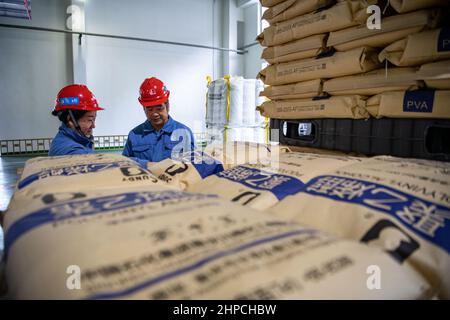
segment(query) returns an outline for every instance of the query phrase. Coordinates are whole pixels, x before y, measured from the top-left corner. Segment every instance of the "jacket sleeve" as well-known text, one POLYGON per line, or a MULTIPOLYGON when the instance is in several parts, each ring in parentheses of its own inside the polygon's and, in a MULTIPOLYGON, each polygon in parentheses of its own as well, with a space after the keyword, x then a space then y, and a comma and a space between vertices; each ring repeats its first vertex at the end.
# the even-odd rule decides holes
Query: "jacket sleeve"
POLYGON ((132 149, 132 147, 130 135, 128 135, 128 138, 123 150, 122 155, 129 157, 133 157, 134 155, 132 149))
POLYGON ((90 154, 94 153, 94 150, 89 149, 81 147, 79 147, 75 146, 67 150, 68 151, 64 153, 67 155, 86 154, 90 154))

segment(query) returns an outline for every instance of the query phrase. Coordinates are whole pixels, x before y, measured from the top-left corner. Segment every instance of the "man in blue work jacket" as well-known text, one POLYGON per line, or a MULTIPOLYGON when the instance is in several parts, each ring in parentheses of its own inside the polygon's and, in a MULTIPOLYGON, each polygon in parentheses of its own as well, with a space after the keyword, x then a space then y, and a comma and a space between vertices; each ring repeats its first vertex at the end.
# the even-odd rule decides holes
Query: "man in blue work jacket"
POLYGON ((168 158, 176 158, 180 153, 190 151, 195 149, 195 141, 191 130, 186 126, 169 116, 169 99, 170 91, 167 90, 163 82, 155 77, 151 77, 144 80, 140 88, 140 96, 138 100, 143 107, 147 120, 130 131, 126 144, 123 151, 123 156, 132 157, 142 165, 144 165, 148 162, 158 162, 168 158))
POLYGON ((95 97, 89 89, 85 85, 77 84, 73 84, 62 88, 58 94, 56 100, 56 104, 52 114, 58 117, 61 122, 58 132, 52 141, 48 155, 51 156, 70 155, 79 154, 88 154, 94 152, 93 133, 93 129, 95 128, 96 112, 104 109, 99 106, 95 97))

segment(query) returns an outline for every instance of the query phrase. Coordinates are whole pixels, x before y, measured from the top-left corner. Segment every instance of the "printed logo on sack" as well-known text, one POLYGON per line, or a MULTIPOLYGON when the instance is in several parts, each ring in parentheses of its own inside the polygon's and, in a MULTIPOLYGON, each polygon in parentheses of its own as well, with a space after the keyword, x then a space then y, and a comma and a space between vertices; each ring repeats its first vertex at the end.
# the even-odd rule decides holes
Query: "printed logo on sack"
POLYGON ((99 172, 110 169, 115 168, 121 168, 129 166, 132 164, 130 161, 118 161, 120 162, 108 163, 102 163, 87 165, 70 166, 70 167, 52 169, 44 170, 40 172, 31 175, 18 182, 18 189, 21 189, 29 185, 34 182, 39 180, 57 176, 70 176, 91 173, 99 172))
POLYGON ((81 288, 81 268, 77 265, 71 265, 67 267, 66 272, 69 275, 66 281, 66 285, 67 289, 72 290, 80 290, 81 288))
POLYGON ((60 102, 61 105, 78 105, 79 103, 79 98, 77 97, 67 97, 65 98, 60 98, 59 102, 60 102))
POLYGON ((320 176, 311 180, 305 187, 304 192, 312 195, 325 197, 333 200, 361 205, 387 214, 394 218, 415 235, 419 236, 444 249, 445 251, 450 253, 450 240, 448 236, 450 232, 450 208, 440 204, 436 204, 384 185, 357 179, 334 176, 320 176))
POLYGON ((209 199, 216 199, 217 195, 197 194, 169 190, 171 191, 147 192, 135 192, 123 193, 90 199, 73 201, 49 206, 31 213, 15 221, 8 229, 5 235, 5 260, 6 260, 12 245, 22 236, 36 228, 48 224, 81 217, 87 217, 96 215, 105 214, 118 210, 157 202, 163 203, 167 201, 185 201, 209 199))
POLYGON ((435 90, 419 90, 415 91, 407 91, 404 96, 403 107, 403 112, 413 112, 428 113, 432 113, 433 109, 435 90))
POLYGON ((252 168, 242 166, 238 166, 219 173, 216 176, 223 178, 239 183, 252 189, 268 191, 277 197, 279 201, 289 195, 295 194, 301 191, 304 185, 300 180, 286 175, 275 174, 252 168))
POLYGON ((438 42, 438 52, 443 52, 450 51, 450 28, 448 27, 444 27, 440 32, 438 42))

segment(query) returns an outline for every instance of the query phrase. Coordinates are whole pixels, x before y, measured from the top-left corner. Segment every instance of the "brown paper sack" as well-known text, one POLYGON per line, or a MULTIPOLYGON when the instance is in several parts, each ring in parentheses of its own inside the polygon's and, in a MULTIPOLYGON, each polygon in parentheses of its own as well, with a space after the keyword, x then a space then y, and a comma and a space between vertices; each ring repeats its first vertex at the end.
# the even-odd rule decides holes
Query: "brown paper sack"
POLYGON ((414 89, 418 89, 420 85, 416 79, 417 77, 415 68, 392 68, 387 70, 381 69, 358 75, 341 77, 324 81, 323 91, 333 95, 365 95, 369 96, 379 94, 386 91, 402 91, 414 89))
POLYGON ((380 52, 379 59, 381 61, 387 60, 397 66, 413 66, 435 61, 439 60, 450 59, 450 28, 444 28, 442 29, 430 30, 415 34, 410 35, 406 38, 393 43, 380 52))
POLYGON ((322 86, 322 82, 319 78, 315 80, 313 80, 292 84, 277 86, 267 86, 264 90, 260 95, 268 98, 272 100, 301 99, 312 98, 319 95, 321 92, 322 86))
POLYGON ((356 25, 361 22, 360 12, 365 12, 365 8, 362 4, 364 0, 339 2, 329 9, 314 13, 304 15, 276 24, 265 29, 256 39, 264 46, 270 46, 282 44, 291 41, 304 38, 311 35, 324 33, 356 25))
POLYGON ((419 79, 425 81, 427 87, 435 89, 447 90, 450 89, 450 60, 441 61, 427 64, 421 66, 417 73, 419 79))
POLYGON ((353 96, 340 96, 317 100, 306 99, 300 100, 292 100, 270 101, 264 103, 259 109, 264 116, 277 119, 305 119, 328 118, 338 118, 361 119, 368 118, 369 115, 365 108, 365 102, 363 97, 355 95, 353 96))
POLYGON ((413 11, 421 9, 429 8, 448 5, 450 1, 446 0, 412 0, 414 1, 408 0, 390 0, 390 4, 397 12, 402 13, 413 11))
POLYGON ((11 299, 123 299, 216 300, 253 299, 413 299, 430 298, 431 287, 423 277, 409 265, 399 263, 383 250, 352 241, 340 239, 268 214, 220 199, 216 196, 163 189, 145 189, 137 187, 129 190, 96 190, 75 200, 43 205, 41 196, 31 199, 21 211, 8 211, 5 228, 9 243, 5 274, 11 299), (368 264, 373 264, 382 270, 381 290, 368 290, 368 264), (325 271, 325 276, 317 277, 316 270, 325 271))
POLYGON ((276 5, 286 0, 260 0, 262 6, 267 7, 271 7, 276 5))
POLYGON ((261 58, 266 60, 271 64, 292 61, 314 57, 319 54, 321 50, 325 47, 325 41, 326 35, 322 34, 320 35, 316 35, 286 43, 286 44, 264 48, 261 58))
POLYGON ((335 53, 331 56, 318 59, 308 59, 271 65, 261 71, 257 76, 268 85, 279 85, 304 81, 323 78, 330 78, 367 72, 376 69, 382 65, 377 59, 377 52, 370 48, 364 47, 345 52, 339 52, 335 53))
POLYGON ((365 23, 359 26, 331 32, 327 42, 327 47, 333 47, 339 51, 346 51, 358 47, 365 46, 378 47, 383 48, 395 41, 404 38, 410 34, 416 33, 426 28, 435 28, 440 21, 442 14, 438 9, 433 10, 424 10, 396 16, 387 17, 382 19, 382 28, 373 30, 368 29, 365 23))
POLYGON ((367 102, 366 108, 370 115, 376 118, 388 117, 393 118, 421 118, 450 119, 450 113, 449 103, 450 99, 450 91, 440 90, 442 91, 428 90, 418 90, 416 91, 404 91, 386 92, 370 98, 367 102))
POLYGON ((449 203, 450 165, 446 162, 396 158, 381 156, 348 166, 318 177, 307 185, 302 193, 287 197, 270 209, 274 216, 288 219, 346 238, 360 241, 370 246, 380 247, 387 251, 401 264, 411 264, 425 276, 439 292, 440 298, 450 299, 450 286, 449 223, 450 201, 449 203))
POLYGON ((305 0, 301 1, 293 0, 288 0, 266 10, 261 18, 268 21, 272 25, 279 22, 283 21, 309 13, 332 4, 335 0, 305 0))

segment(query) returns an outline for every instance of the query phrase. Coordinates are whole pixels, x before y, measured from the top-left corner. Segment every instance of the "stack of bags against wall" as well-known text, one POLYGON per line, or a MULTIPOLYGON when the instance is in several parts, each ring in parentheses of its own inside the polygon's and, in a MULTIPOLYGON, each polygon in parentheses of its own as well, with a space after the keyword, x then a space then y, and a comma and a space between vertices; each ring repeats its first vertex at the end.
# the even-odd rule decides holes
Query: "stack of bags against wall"
MULTIPOLYGON (((417 64, 405 63, 387 67, 382 63, 385 59, 386 51, 385 47, 394 43, 393 51, 397 51, 399 46, 406 46, 403 39, 408 36, 417 38, 417 32, 434 30, 435 39, 440 38, 441 44, 445 43, 446 31, 436 34, 436 29, 442 22, 446 10, 438 6, 449 4, 446 0, 425 1, 390 1, 391 6, 381 21, 381 29, 369 29, 370 15, 366 12, 368 5, 377 5, 383 10, 385 4, 380 1, 363 1, 343 0, 336 3, 309 0, 301 2, 303 6, 309 5, 308 10, 315 11, 292 18, 293 12, 299 12, 300 2, 292 1, 285 1, 269 8, 263 17, 273 24, 258 37, 262 45, 270 46, 264 50, 262 57, 273 64, 260 72, 259 76, 268 86, 262 94, 273 100, 263 104, 260 109, 266 116, 283 119, 340 118, 358 119, 381 115, 373 111, 380 104, 381 96, 370 100, 369 97, 387 92, 396 92, 402 111, 404 91, 423 88, 423 77, 418 73, 417 64), (395 44, 398 40, 403 44, 395 44)), ((441 105, 447 96, 446 92, 436 92, 435 109, 442 109, 441 105)), ((442 75, 442 73, 428 75, 431 81, 442 75)), ((443 111, 434 111, 435 116, 442 117, 443 111)), ((273 4, 273 1, 260 1, 264 5, 273 4)), ((444 59, 448 53, 440 53, 439 58, 444 59)), ((436 40, 431 47, 435 48, 438 44, 436 40)))
POLYGON ((206 99, 206 128, 207 142, 218 141, 243 141, 259 143, 268 143, 268 120, 264 117, 256 110, 256 106, 262 103, 259 94, 263 88, 261 81, 254 79, 245 79, 242 77, 235 77, 225 76, 224 78, 212 81, 208 76, 208 87, 206 99))
POLYGON ((365 108, 365 97, 358 94, 351 94, 333 97, 322 95, 323 80, 337 77, 365 73, 381 67, 377 58, 378 52, 370 47, 361 45, 351 49, 339 52, 329 49, 326 44, 329 33, 337 30, 365 24, 367 17, 366 8, 368 4, 376 1, 347 0, 343 1, 321 0, 291 1, 287 0, 274 5, 275 1, 261 1, 262 5, 270 7, 264 12, 263 18, 269 21, 270 25, 256 39, 265 47, 262 57, 271 64, 258 74, 267 86, 262 94, 271 100, 260 106, 262 114, 272 118, 285 119, 338 118, 351 118, 356 119, 367 118, 368 114, 365 108))
POLYGON ((8 298, 17 299, 286 299, 421 299, 433 297, 433 290, 427 281, 408 264, 400 264, 382 249, 370 247, 355 241, 340 239, 311 228, 305 228, 296 223, 222 200, 216 196, 178 191, 161 184, 136 164, 118 156, 91 155, 33 159, 26 164, 21 181, 5 216, 6 278, 9 291, 8 298), (368 262, 383 270, 382 276, 368 282, 368 262))
POLYGON ((383 68, 357 76, 342 77, 325 81, 323 85, 323 92, 332 95, 360 94, 369 97, 366 102, 366 108, 370 115, 376 118, 386 117, 399 118, 450 118, 450 111, 446 104, 450 96, 449 86, 450 70, 450 64, 448 60, 434 64, 436 61, 450 59, 450 38, 448 30, 444 25, 448 14, 449 1, 443 0, 419 1, 395 0, 389 2, 388 14, 381 19, 380 29, 370 29, 365 25, 353 27, 331 32, 326 45, 340 51, 350 50, 362 45, 372 47, 380 51, 378 56, 379 62, 383 64, 383 68))

